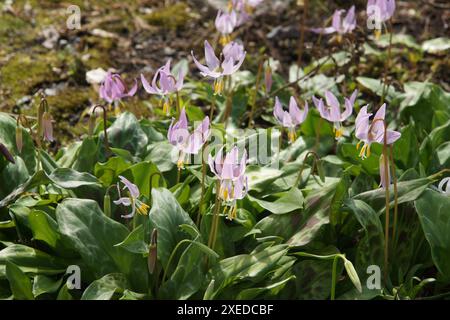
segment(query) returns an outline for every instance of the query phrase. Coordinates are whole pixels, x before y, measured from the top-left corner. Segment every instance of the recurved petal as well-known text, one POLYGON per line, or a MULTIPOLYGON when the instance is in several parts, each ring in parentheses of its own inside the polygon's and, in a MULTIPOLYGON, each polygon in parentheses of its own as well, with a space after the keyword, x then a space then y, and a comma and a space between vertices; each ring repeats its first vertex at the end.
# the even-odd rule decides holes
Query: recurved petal
POLYGON ((157 89, 150 85, 148 81, 146 79, 142 73, 141 76, 141 81, 145 91, 150 94, 157 94, 159 93, 157 89))
POLYGON ((387 144, 392 144, 396 141, 401 137, 401 133, 396 131, 391 130, 387 130, 387 136, 386 138, 387 144))
POLYGON ((220 63, 219 59, 216 56, 214 52, 214 50, 207 40, 205 40, 205 58, 208 69, 212 71, 218 67, 219 67, 220 63))
POLYGON ((274 115, 274 116, 281 125, 283 122, 284 113, 282 107, 281 102, 280 102, 278 97, 275 97, 274 115))

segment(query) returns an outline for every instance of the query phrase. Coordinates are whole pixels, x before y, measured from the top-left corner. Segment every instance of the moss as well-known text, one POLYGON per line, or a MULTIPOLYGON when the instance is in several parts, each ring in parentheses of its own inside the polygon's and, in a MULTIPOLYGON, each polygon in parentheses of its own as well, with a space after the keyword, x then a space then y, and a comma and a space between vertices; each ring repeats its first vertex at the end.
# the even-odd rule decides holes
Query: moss
POLYGON ((50 82, 55 80, 55 74, 52 69, 52 65, 55 62, 50 57, 42 56, 32 56, 24 54, 17 54, 1 69, 1 80, 3 88, 8 92, 10 97, 14 99, 18 98, 31 92, 31 89, 44 82, 50 82))
POLYGON ((176 29, 185 25, 187 21, 191 20, 191 16, 189 13, 189 7, 186 3, 178 2, 176 4, 158 9, 149 14, 145 15, 144 18, 150 25, 161 26, 171 29, 176 29))
POLYGON ((64 142, 64 140, 76 137, 85 132, 85 128, 79 122, 79 116, 91 103, 91 99, 97 94, 89 87, 69 87, 57 93, 58 95, 46 97, 52 114, 56 121, 55 126, 55 134, 60 142, 64 142))
POLYGON ((110 68, 112 65, 111 63, 110 52, 115 49, 116 45, 115 39, 94 37, 88 37, 84 40, 86 41, 86 46, 88 49, 81 54, 88 54, 90 58, 83 62, 87 69, 93 69, 101 67, 101 68, 106 69, 110 68))

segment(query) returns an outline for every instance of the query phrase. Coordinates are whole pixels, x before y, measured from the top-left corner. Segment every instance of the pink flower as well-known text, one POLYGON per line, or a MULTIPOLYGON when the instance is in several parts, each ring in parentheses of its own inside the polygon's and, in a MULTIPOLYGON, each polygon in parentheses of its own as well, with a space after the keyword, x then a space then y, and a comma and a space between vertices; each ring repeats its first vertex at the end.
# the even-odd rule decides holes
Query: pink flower
POLYGON ((109 103, 121 100, 123 98, 132 96, 136 93, 137 89, 137 79, 134 85, 129 91, 125 84, 120 75, 108 72, 103 82, 100 87, 99 92, 100 97, 109 103))
POLYGON ((341 113, 340 103, 336 97, 332 92, 328 91, 325 92, 326 107, 324 101, 313 96, 313 101, 319 112, 322 118, 334 123, 335 138, 338 139, 343 135, 344 131, 342 127, 342 122, 349 118, 353 112, 353 108, 358 92, 356 89, 349 98, 344 98, 345 104, 345 110, 341 113))
POLYGON ((120 185, 118 182, 117 187, 119 195, 119 199, 113 202, 117 205, 132 206, 132 212, 127 215, 122 215, 123 218, 132 218, 137 210, 138 214, 147 215, 149 206, 138 199, 140 195, 140 192, 137 186, 124 177, 119 175, 119 178, 124 185, 123 190, 128 190, 129 196, 127 197, 121 197, 120 185))
POLYGON ((214 90, 216 94, 221 94, 223 90, 223 77, 231 75, 237 71, 240 67, 244 61, 246 55, 246 51, 242 54, 236 55, 229 52, 224 48, 225 52, 223 52, 224 60, 222 64, 215 54, 214 50, 211 46, 208 41, 205 41, 205 57, 206 65, 202 65, 195 57, 192 50, 191 52, 194 62, 199 70, 200 70, 200 74, 206 77, 208 76, 215 79, 214 90))
MULTIPOLYGON (((386 104, 383 104, 379 109, 375 115, 373 121, 369 126, 369 119, 372 114, 367 112, 367 105, 361 108, 361 109, 357 116, 355 124, 355 136, 360 140, 357 146, 358 151, 360 146, 363 141, 364 144, 360 152, 359 156, 363 158, 370 156, 370 148, 371 144, 375 142, 380 144, 384 144, 384 139, 385 129, 384 125, 386 104)), ((401 137, 401 133, 396 131, 390 130, 386 130, 386 142, 388 145, 392 144, 396 141, 401 137)))
POLYGON ((289 131, 288 136, 291 142, 295 141, 296 135, 295 130, 296 132, 296 126, 304 122, 307 116, 309 108, 307 103, 305 103, 305 107, 303 111, 300 110, 294 97, 290 97, 289 111, 284 111, 278 97, 274 100, 276 100, 274 110, 274 115, 278 122, 284 127, 288 128, 289 131))
POLYGON ((227 153, 224 161, 223 154, 223 146, 219 151, 214 158, 209 154, 208 162, 211 170, 220 181, 220 185, 219 190, 216 191, 221 199, 231 204, 231 209, 228 216, 230 220, 236 217, 236 212, 237 208, 236 201, 244 198, 248 191, 248 180, 245 174, 247 158, 246 150, 245 150, 240 161, 239 160, 239 151, 236 146, 228 153, 227 153))
POLYGON ((311 29, 313 32, 318 33, 326 34, 337 33, 340 35, 347 33, 349 33, 355 29, 356 25, 355 6, 352 6, 348 11, 344 19, 342 19, 342 15, 347 11, 343 10, 336 10, 333 15, 332 22, 332 26, 325 28, 315 28, 311 29))
POLYGON ((210 131, 210 124, 209 117, 205 117, 201 124, 191 133, 189 133, 188 126, 188 120, 186 114, 184 107, 181 111, 179 120, 177 122, 173 119, 168 131, 168 141, 178 149, 180 154, 179 159, 177 163, 178 168, 182 168, 184 165, 184 159, 187 154, 197 154, 201 149, 206 142, 209 137, 210 131))

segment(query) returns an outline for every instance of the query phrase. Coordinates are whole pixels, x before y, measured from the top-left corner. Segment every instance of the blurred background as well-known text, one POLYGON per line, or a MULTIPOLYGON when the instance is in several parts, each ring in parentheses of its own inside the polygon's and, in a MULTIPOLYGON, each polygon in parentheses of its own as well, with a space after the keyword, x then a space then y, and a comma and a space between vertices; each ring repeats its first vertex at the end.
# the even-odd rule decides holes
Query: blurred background
MULTIPOLYGON (((181 62, 190 69, 189 78, 201 79, 189 55, 192 49, 198 57, 203 57, 203 41, 207 39, 216 44, 219 36, 213 23, 218 9, 226 7, 227 0, 145 1, 61 1, 7 0, 0 2, 0 112, 34 114, 38 99, 36 94, 40 89, 45 90, 55 121, 57 135, 56 149, 68 140, 77 139, 86 132, 87 112, 92 105, 98 102, 98 84, 105 72, 110 69, 120 73, 129 85, 143 72, 150 80, 155 71, 169 59, 175 64, 181 62)), ((255 74, 258 67, 258 56, 263 52, 279 62, 276 73, 288 79, 290 66, 298 62, 301 67, 338 49, 334 43, 308 31, 309 28, 324 26, 336 8, 349 8, 353 3, 357 7, 359 27, 365 26, 365 15, 366 1, 330 1, 308 0, 305 7, 305 0, 266 0, 252 15, 251 19, 236 31, 235 37, 243 42, 249 54, 243 67, 255 74), (301 34, 304 38, 299 50, 301 34)), ((450 10, 450 1, 417 0, 413 1, 397 1, 397 10, 392 24, 397 36, 393 40, 399 50, 395 51, 393 69, 389 72, 394 86, 400 87, 404 82, 429 80, 449 91, 449 57, 448 42, 435 44, 439 49, 424 44, 428 40, 449 36, 450 10)), ((384 64, 384 55, 374 54, 362 61, 359 57, 358 51, 382 49, 369 46, 366 41, 371 35, 366 29, 355 32, 356 53, 351 61, 340 64, 331 72, 352 77, 364 75, 373 78, 381 77, 384 64)), ((126 101, 127 108, 139 115, 152 117, 151 99, 143 90, 139 90, 138 95, 126 101)))

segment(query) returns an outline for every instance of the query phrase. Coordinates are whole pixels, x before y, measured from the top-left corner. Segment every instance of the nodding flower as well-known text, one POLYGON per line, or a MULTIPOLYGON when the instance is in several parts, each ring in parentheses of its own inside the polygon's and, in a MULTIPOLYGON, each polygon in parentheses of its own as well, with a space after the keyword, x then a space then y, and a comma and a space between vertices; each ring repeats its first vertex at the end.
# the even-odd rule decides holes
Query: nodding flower
POLYGON ((140 195, 140 192, 137 186, 124 177, 119 175, 119 178, 124 185, 123 190, 128 190, 129 196, 125 197, 122 197, 121 194, 120 184, 118 182, 117 187, 119 195, 119 199, 113 202, 117 205, 131 206, 132 210, 131 214, 126 215, 122 215, 122 218, 131 218, 135 215, 136 211, 142 215, 147 215, 150 207, 146 204, 138 199, 140 195))
POLYGON ((248 180, 245 174, 247 158, 247 155, 245 149, 240 161, 239 160, 239 150, 235 145, 230 152, 226 154, 224 160, 223 150, 223 146, 218 152, 214 158, 210 154, 208 160, 210 169, 219 180, 219 190, 216 191, 221 199, 231 206, 228 214, 228 219, 232 220, 232 219, 236 218, 237 206, 236 201, 244 198, 248 191, 248 180))
POLYGON ((234 41, 230 42, 223 48, 222 52, 225 60, 229 59, 233 59, 235 61, 239 61, 244 58, 245 58, 246 53, 242 44, 237 43, 239 42, 232 42, 234 41))
MULTIPOLYGON (((362 107, 356 118, 355 125, 355 136, 360 140, 357 145, 357 149, 359 150, 361 143, 365 143, 361 149, 359 156, 364 159, 370 156, 370 150, 371 144, 375 142, 380 144, 384 144, 384 139, 385 129, 384 125, 386 104, 383 104, 376 113, 370 125, 369 124, 369 119, 373 113, 367 113, 367 105, 362 107)), ((401 137, 401 133, 393 130, 386 130, 386 144, 391 145, 401 137)))
POLYGON ((366 12, 368 17, 375 19, 375 21, 380 23, 385 22, 390 19, 394 15, 396 7, 395 0, 368 0, 366 12))
POLYGON ((253 12, 264 0, 230 0, 228 8, 230 9, 228 10, 234 9, 237 13, 238 17, 237 21, 237 25, 239 26, 246 22, 250 19, 250 16, 253 12))
POLYGON ((124 98, 133 96, 137 92, 138 84, 136 79, 132 89, 128 90, 126 85, 119 74, 112 74, 109 70, 104 80, 100 86, 99 92, 100 98, 104 100, 110 104, 114 102, 118 102, 124 98))
POLYGON ((199 63, 199 62, 195 57, 192 50, 191 52, 194 62, 199 70, 201 75, 205 77, 209 76, 215 80, 214 86, 214 90, 215 94, 221 94, 223 90, 224 85, 223 78, 225 76, 229 76, 236 72, 240 67, 244 61, 246 54, 245 52, 237 56, 233 54, 226 54, 227 51, 221 53, 224 58, 222 64, 215 54, 214 50, 211 46, 208 41, 205 41, 205 56, 206 66, 199 63))
POLYGON ((188 120, 186 114, 184 107, 180 113, 180 117, 177 122, 173 119, 168 131, 168 141, 177 148, 179 152, 179 158, 177 164, 178 169, 183 169, 186 155, 191 154, 198 154, 198 153, 209 138, 210 130, 210 124, 209 117, 205 117, 201 124, 190 134, 188 130, 188 120))
POLYGON ((396 7, 395 0, 368 0, 366 12, 368 18, 375 27, 375 33, 376 39, 380 39, 382 28, 382 24, 391 19, 394 14, 396 7))
POLYGON ((184 85, 184 81, 185 73, 180 70, 176 76, 172 74, 171 69, 171 60, 169 59, 165 65, 158 69, 153 78, 151 84, 147 81, 143 74, 141 74, 141 81, 146 92, 150 94, 160 95, 163 99, 163 112, 169 115, 170 113, 170 94, 180 91, 184 85))
POLYGON ((353 112, 353 108, 358 92, 359 91, 355 90, 350 98, 345 98, 345 109, 341 114, 340 104, 338 100, 334 94, 329 91, 325 92, 326 107, 324 101, 313 96, 313 101, 319 112, 322 118, 334 123, 334 128, 335 138, 338 139, 343 136, 344 132, 344 128, 342 126, 342 122, 349 118, 353 112))
POLYGON ((438 189, 440 192, 450 196, 450 177, 448 177, 441 180, 438 186, 438 189), (445 190, 444 188, 445 186, 445 190))
POLYGON ((296 126, 297 126, 304 122, 307 116, 309 109, 307 104, 305 101, 305 106, 303 111, 300 110, 294 97, 291 96, 289 106, 289 111, 284 111, 278 97, 275 98, 274 116, 277 120, 283 127, 288 128, 288 137, 290 142, 294 142, 296 138, 296 126))
POLYGON ((322 28, 314 28, 310 30, 314 32, 322 34, 329 34, 336 33, 339 35, 341 35, 352 32, 356 27, 355 6, 352 6, 347 12, 346 17, 342 18, 346 11, 341 9, 342 10, 336 10, 333 15, 332 20, 332 24, 330 27, 322 28))
POLYGON ((51 115, 48 111, 45 111, 42 116, 43 137, 47 142, 52 142, 54 141, 53 132, 53 125, 52 123, 53 119, 51 115))
POLYGON ((237 25, 237 15, 235 11, 233 10, 228 11, 230 12, 223 12, 219 10, 217 16, 215 20, 215 24, 216 28, 221 34, 220 43, 224 46, 230 42, 231 38, 230 34, 232 34, 234 30, 237 25))

